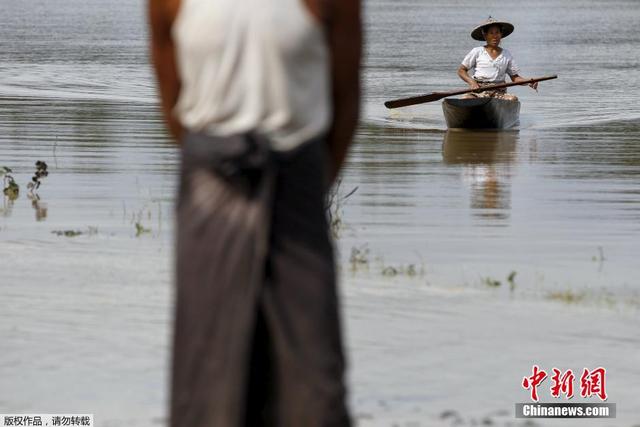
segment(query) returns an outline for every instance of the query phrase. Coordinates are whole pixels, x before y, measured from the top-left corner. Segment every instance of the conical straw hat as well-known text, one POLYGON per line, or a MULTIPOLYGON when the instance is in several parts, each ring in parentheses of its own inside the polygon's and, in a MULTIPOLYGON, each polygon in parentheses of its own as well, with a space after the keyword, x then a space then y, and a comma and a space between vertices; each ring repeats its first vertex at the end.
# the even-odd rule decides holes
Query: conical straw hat
POLYGON ((514 30, 514 26, 510 23, 505 21, 500 21, 495 19, 490 16, 488 19, 476 27, 471 33, 471 37, 476 40, 485 41, 485 39, 482 32, 483 28, 487 27, 491 25, 497 25, 501 26, 502 30, 502 38, 506 37, 511 34, 514 30))

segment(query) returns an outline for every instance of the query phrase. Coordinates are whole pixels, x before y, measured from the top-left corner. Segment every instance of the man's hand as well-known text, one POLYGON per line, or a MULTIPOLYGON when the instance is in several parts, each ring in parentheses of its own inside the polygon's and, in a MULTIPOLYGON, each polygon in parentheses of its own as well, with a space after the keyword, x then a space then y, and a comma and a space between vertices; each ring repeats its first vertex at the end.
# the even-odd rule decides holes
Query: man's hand
MULTIPOLYGON (((515 76, 511 79, 515 82, 522 82, 527 80, 529 79, 519 76, 515 76)), ((538 82, 532 82, 534 83, 530 83, 527 85, 537 91, 538 86, 538 82)))

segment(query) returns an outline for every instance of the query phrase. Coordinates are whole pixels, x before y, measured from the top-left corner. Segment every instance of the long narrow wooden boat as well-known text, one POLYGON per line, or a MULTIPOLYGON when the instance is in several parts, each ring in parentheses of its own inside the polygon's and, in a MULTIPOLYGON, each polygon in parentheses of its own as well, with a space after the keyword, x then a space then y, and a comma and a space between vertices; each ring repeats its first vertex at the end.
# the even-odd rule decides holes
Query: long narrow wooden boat
POLYGON ((500 129, 505 129, 517 127, 519 123, 520 102, 488 97, 486 98, 454 99, 445 99, 442 105, 445 118, 448 128, 500 129))

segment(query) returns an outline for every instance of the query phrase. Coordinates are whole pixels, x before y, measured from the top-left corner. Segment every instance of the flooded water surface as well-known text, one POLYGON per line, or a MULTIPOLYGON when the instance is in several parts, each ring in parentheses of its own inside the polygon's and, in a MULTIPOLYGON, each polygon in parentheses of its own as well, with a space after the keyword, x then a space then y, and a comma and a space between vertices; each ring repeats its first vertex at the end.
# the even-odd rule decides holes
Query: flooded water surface
MULTIPOLYGON (((607 368, 609 402, 617 404, 617 419, 593 420, 593 425, 629 427, 640 422, 640 268, 640 76, 636 71, 640 65, 640 3, 633 1, 434 2, 374 0, 365 3, 367 36, 362 121, 338 190, 339 204, 334 207, 345 328, 350 365, 351 409, 359 426, 508 424, 521 425, 513 416, 513 404, 530 400, 521 382, 535 363, 546 369, 607 368), (559 79, 541 83, 538 92, 522 87, 510 89, 522 101, 520 128, 508 131, 447 130, 440 102, 387 111, 384 100, 465 86, 455 73, 463 56, 478 44, 468 36, 472 28, 489 14, 513 22, 517 30, 503 41, 528 77, 557 74, 559 79)), ((0 165, 9 169, 20 190, 0 203, 0 413, 51 412, 95 413, 98 426, 149 426, 165 424, 172 311, 173 204, 175 199, 179 153, 166 134, 158 111, 153 78, 148 62, 144 1, 3 0, 0 24, 0 165), (38 159, 47 163, 49 173, 35 195, 27 190, 38 159)), ((581 422, 536 420, 536 425, 573 426, 581 422)), ((541 400, 552 401, 547 384, 541 400)))

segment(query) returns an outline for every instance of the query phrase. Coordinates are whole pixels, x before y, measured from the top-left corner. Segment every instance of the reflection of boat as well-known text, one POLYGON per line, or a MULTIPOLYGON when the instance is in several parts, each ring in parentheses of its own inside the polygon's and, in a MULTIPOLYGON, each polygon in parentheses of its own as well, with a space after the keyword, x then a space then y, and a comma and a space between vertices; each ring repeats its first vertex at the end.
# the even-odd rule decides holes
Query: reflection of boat
POLYGON ((514 160, 519 133, 515 131, 479 131, 449 130, 444 134, 443 149, 443 159, 445 164, 454 165, 459 165, 463 181, 468 184, 471 192, 471 206, 475 216, 494 219, 507 219, 510 206, 510 200, 511 164, 514 160))
POLYGON ((489 164, 503 162, 512 162, 515 151, 516 145, 519 138, 519 131, 465 131, 449 130, 444 134, 443 149, 443 159, 445 163, 452 164, 489 164))
POLYGON ((442 106, 448 128, 472 128, 495 129, 506 129, 518 126, 520 105, 519 101, 513 101, 495 98, 472 98, 468 99, 444 99, 442 106))

